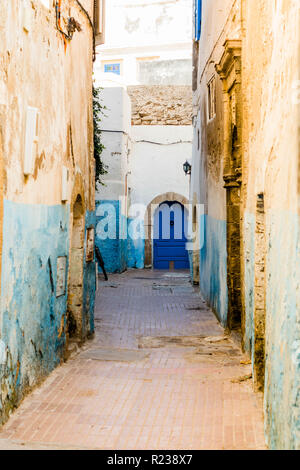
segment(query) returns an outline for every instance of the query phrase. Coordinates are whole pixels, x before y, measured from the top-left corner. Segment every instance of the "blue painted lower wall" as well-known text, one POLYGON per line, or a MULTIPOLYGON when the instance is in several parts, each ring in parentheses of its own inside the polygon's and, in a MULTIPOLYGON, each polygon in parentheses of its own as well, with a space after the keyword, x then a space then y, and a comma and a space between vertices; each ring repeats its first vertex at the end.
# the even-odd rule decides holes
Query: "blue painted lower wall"
MULTIPOLYGON (((89 337, 94 334, 94 308, 95 304, 96 284, 96 262, 86 262, 86 256, 84 256, 84 275, 83 298, 83 316, 84 336, 89 337)), ((88 228, 96 228, 96 216, 94 211, 87 211, 85 218, 85 240, 86 238, 86 232, 88 228)))
MULTIPOLYGON (((264 401, 265 413, 265 430, 267 442, 271 449, 300 449, 300 287, 299 283, 300 275, 300 258, 299 219, 296 213, 273 211, 269 211, 266 215, 267 256, 266 261, 266 364, 264 401)), ((254 319, 255 245, 255 215, 245 212, 244 219, 245 277, 245 347, 251 353, 251 346, 254 340, 254 319)))
POLYGON ((120 214, 120 202, 115 200, 103 200, 96 202, 96 244, 99 248, 105 264, 105 269, 110 273, 122 272, 127 268, 133 268, 144 269, 144 252, 145 245, 143 231, 137 239, 132 239, 129 233, 132 220, 120 214), (107 237, 104 233, 109 231, 111 238, 107 237))
POLYGON ((201 248, 200 253, 199 271, 200 277, 200 290, 205 299, 213 309, 221 322, 225 327, 227 320, 228 302, 227 279, 227 263, 226 240, 226 221, 215 219, 207 215, 203 215, 199 223, 200 231, 203 235, 200 239, 201 248))
POLYGON ((96 201, 96 244, 99 248, 105 264, 105 268, 109 273, 122 272, 127 268, 127 238, 126 217, 120 216, 120 202, 116 200, 102 200, 100 201, 96 201), (108 234, 106 239, 105 231, 108 234))
POLYGON ((139 224, 139 228, 138 235, 134 240, 130 235, 130 227, 133 222, 133 220, 129 218, 127 224, 128 228, 127 253, 127 264, 128 268, 132 268, 143 269, 145 265, 145 247, 144 232, 144 228, 142 224, 139 224))
POLYGON ((300 257, 299 218, 297 214, 289 212, 270 211, 267 216, 266 224, 269 243, 266 263, 267 271, 266 310, 266 336, 267 340, 266 351, 265 408, 268 413, 266 417, 266 431, 270 448, 296 449, 300 450, 300 283, 300 257))
MULTIPOLYGON (((18 204, 10 201, 4 201, 1 289, 0 338, 0 422, 6 420, 12 408, 16 406, 28 388, 32 387, 51 371, 63 360, 66 337, 67 281, 69 250, 69 231, 70 209, 68 205, 47 206, 18 204), (57 275, 57 257, 67 257, 67 263, 65 277, 65 291, 62 296, 56 297, 57 275)), ((85 301, 84 312, 88 333, 93 331, 93 313, 95 290, 95 262, 84 266, 84 297, 85 301)), ((90 225, 95 222, 93 213, 88 213, 86 223, 90 225)))

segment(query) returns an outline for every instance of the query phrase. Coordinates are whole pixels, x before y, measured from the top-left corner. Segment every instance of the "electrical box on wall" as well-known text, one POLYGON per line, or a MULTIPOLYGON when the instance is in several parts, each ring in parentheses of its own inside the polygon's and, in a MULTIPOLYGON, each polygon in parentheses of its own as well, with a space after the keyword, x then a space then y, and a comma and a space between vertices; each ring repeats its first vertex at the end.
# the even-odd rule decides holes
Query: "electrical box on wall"
POLYGON ((34 170, 34 166, 37 153, 38 137, 38 123, 39 117, 38 108, 29 107, 27 108, 26 117, 25 144, 24 157, 24 175, 28 176, 33 174, 34 170))
POLYGON ((63 166, 62 169, 62 196, 61 198, 62 202, 66 202, 68 199, 68 192, 69 174, 69 170, 67 167, 63 166))

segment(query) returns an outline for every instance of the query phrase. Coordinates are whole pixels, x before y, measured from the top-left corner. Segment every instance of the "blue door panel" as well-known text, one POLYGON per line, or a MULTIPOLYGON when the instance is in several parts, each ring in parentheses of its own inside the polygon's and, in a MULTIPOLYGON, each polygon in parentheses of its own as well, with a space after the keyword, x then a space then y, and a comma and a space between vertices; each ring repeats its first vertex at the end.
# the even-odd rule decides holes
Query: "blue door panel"
POLYGON ((174 268, 180 270, 189 269, 189 262, 186 260, 180 260, 176 261, 175 259, 174 268))
POLYGON ((154 269, 168 270, 169 268, 169 261, 155 261, 154 264, 154 269))
POLYGON ((154 248, 154 268, 168 270, 170 267, 170 263, 172 263, 175 269, 189 269, 189 263, 188 254, 186 247, 185 226, 186 220, 184 208, 181 204, 172 202, 166 202, 161 204, 155 216, 154 223, 154 238, 153 242, 154 248))
POLYGON ((166 247, 167 246, 162 247, 158 246, 156 250, 156 255, 160 258, 174 259, 175 258, 185 258, 185 247, 170 246, 166 247))

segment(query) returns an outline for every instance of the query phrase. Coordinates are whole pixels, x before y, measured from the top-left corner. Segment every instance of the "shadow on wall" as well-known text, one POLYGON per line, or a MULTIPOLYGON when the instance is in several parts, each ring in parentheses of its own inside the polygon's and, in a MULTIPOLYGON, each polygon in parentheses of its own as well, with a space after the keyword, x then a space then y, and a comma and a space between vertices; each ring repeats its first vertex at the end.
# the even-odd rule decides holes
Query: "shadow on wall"
POLYGON ((199 255, 200 263, 199 269, 200 277, 200 290, 204 297, 216 314, 223 326, 227 327, 228 300, 227 279, 227 261, 226 242, 227 236, 226 225, 226 221, 215 219, 205 214, 201 219, 200 224, 204 224, 204 243, 199 255))

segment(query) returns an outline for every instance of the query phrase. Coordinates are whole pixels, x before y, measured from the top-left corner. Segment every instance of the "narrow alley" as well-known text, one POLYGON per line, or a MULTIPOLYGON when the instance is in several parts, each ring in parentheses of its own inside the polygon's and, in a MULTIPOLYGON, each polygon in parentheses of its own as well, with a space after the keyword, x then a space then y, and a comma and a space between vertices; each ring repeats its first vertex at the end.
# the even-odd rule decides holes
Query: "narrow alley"
POLYGON ((126 273, 111 275, 108 282, 99 281, 95 312, 95 338, 86 343, 80 351, 52 373, 41 386, 28 396, 0 432, 0 449, 153 449, 265 449, 265 442, 263 432, 263 412, 260 394, 254 394, 251 379, 251 366, 236 343, 228 337, 189 280, 188 271, 175 271, 130 270, 126 273))
POLYGON ((144 450, 176 459, 158 464, 186 464, 176 460, 179 449, 192 457, 199 450, 300 450, 300 0, 7 0, 2 3, 0 26, 0 450, 106 449, 101 455, 147 455, 144 450))

